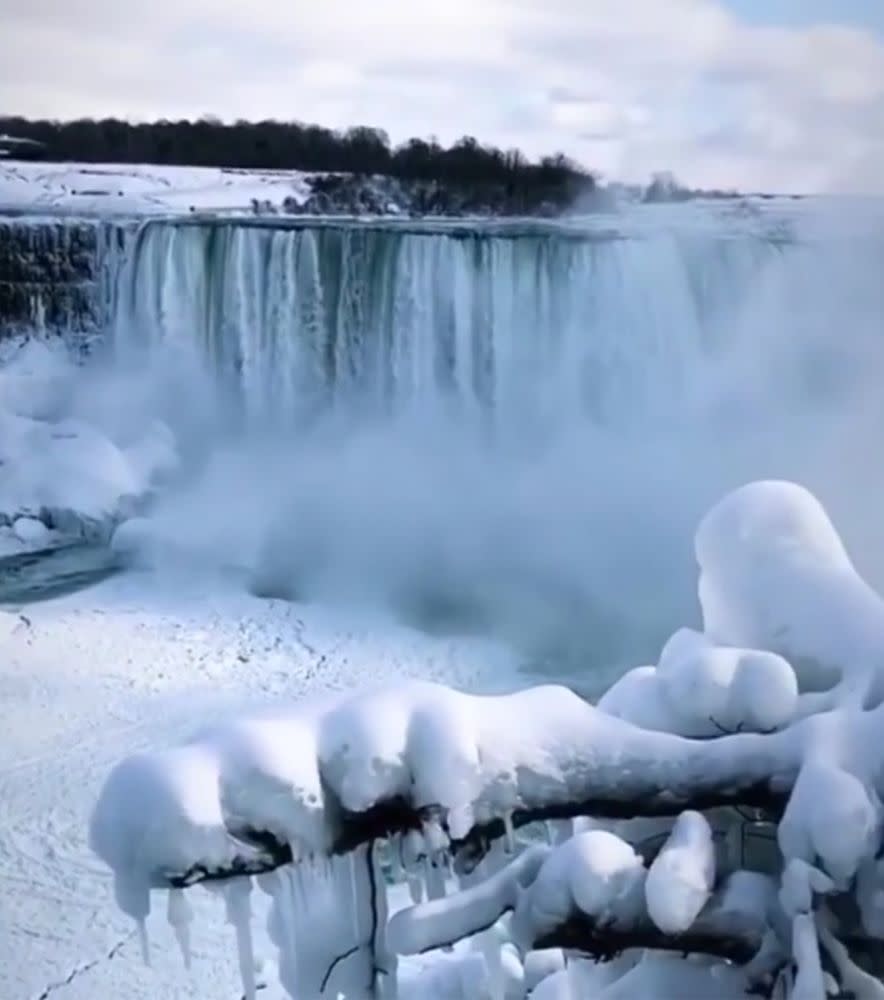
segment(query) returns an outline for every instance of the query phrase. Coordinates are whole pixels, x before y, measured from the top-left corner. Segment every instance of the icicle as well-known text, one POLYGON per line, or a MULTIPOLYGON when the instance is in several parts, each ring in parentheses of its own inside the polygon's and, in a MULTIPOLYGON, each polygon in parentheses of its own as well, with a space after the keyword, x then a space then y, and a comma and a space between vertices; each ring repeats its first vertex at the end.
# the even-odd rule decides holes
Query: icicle
POLYGON ((505 810, 503 817, 505 832, 505 847, 507 854, 514 854, 516 849, 515 835, 513 823, 513 815, 511 810, 505 810))
POLYGON ((137 927, 143 962, 148 968, 151 964, 150 955, 150 946, 148 933, 145 920, 140 918, 137 922, 137 927))
POLYGON ((255 880, 260 890, 269 896, 274 897, 278 886, 278 877, 275 870, 257 875, 255 880))
POLYGON ((346 861, 348 868, 351 896, 353 927, 353 940, 357 942, 361 939, 360 928, 360 902, 357 883, 356 862, 355 855, 352 853, 346 857, 346 861))
POLYGON ((390 840, 390 851, 391 875, 395 883, 401 883, 405 881, 406 876, 403 864, 402 853, 402 838, 398 836, 390 840))
POLYGON ((427 898, 429 901, 445 898, 445 893, 444 873, 442 868, 437 865, 435 860, 427 856, 424 862, 424 875, 426 884, 427 898))
POLYGON ((132 874, 123 875, 117 874, 114 880, 114 893, 117 904, 121 910, 136 921, 142 956, 145 965, 150 966, 150 951, 148 934, 146 924, 146 919, 150 912, 150 888, 146 881, 132 874))
POLYGON ((449 844, 449 839, 436 817, 427 821, 423 825, 423 835, 425 847, 428 854, 433 855, 446 850, 449 844))
POLYGON ((543 824, 546 842, 549 846, 553 846, 555 842, 554 837, 554 830, 551 821, 547 820, 543 824))
POLYGON ((465 838, 477 821, 471 804, 467 803, 450 809, 448 816, 448 827, 451 837, 458 839, 465 838))
POLYGON ((236 936, 240 974, 246 1000, 255 1000, 256 994, 255 963, 251 931, 251 911, 250 902, 251 880, 245 877, 232 879, 225 887, 225 901, 228 921, 234 926, 236 936))
POLYGON ((183 961, 186 969, 191 969, 191 946, 190 925, 194 917, 192 908, 182 889, 171 889, 168 894, 167 907, 167 919, 173 930, 181 952, 183 961))
POLYGON ((410 897, 413 904, 417 905, 423 901, 423 882, 420 876, 412 871, 407 874, 407 881, 410 897))
POLYGON ((407 871, 417 867, 420 860, 426 853, 426 848, 422 834, 416 830, 411 829, 404 835, 402 845, 402 857, 404 865, 407 871))
POLYGON ((473 946, 482 953, 487 971, 488 994, 491 1000, 504 1000, 504 983, 501 950, 501 941, 495 927, 493 926, 473 937, 473 946))

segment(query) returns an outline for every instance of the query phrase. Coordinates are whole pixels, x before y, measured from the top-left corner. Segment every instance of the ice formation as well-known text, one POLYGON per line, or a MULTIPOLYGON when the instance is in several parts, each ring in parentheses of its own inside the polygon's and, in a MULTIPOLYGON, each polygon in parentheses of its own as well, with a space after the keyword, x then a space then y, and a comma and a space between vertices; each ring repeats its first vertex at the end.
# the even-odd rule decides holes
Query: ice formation
POLYGON ((154 484, 175 469, 178 461, 174 437, 166 424, 149 418, 141 421, 100 414, 100 394, 63 345, 33 339, 4 344, 0 359, 0 470, 0 541, 38 548, 67 538, 108 536, 114 523, 153 488, 154 484))
POLYGON ((523 996, 655 1000, 672 997, 743 997, 750 991, 797 1000, 821 1000, 833 989, 881 1000, 884 988, 865 967, 884 931, 882 844, 884 769, 878 749, 884 709, 878 689, 884 642, 884 605, 857 574, 819 502, 798 485, 754 482, 728 496, 703 520, 696 539, 705 632, 682 629, 665 645, 658 664, 631 671, 594 707, 564 687, 546 686, 505 695, 478 696, 427 683, 409 683, 293 705, 218 726, 173 749, 137 754, 114 767, 91 817, 91 846, 114 871, 117 901, 143 928, 154 890, 169 892, 168 915, 186 956, 189 924, 186 896, 197 883, 221 884, 238 945, 245 995, 255 995, 249 897, 252 876, 271 897, 270 933, 280 952, 280 979, 291 996, 387 997, 396 994, 396 955, 417 955, 473 938, 474 949, 446 956, 446 995, 504 1000, 523 996), (388 916, 386 875, 409 884, 413 904, 388 916), (766 859, 745 848, 749 834, 769 844, 766 859))

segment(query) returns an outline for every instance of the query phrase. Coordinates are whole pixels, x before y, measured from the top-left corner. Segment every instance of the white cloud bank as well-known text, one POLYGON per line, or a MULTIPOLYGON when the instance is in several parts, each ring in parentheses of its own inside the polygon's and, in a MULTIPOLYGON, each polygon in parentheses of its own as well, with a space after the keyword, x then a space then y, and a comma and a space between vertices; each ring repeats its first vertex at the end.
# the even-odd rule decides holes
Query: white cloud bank
POLYGON ((744 23, 716 0, 376 0, 367 5, 351 0, 156 0, 151 4, 122 4, 115 0, 0 0, 0 112, 52 116, 189 117, 212 112, 226 119, 269 117, 315 121, 335 127, 366 123, 386 128, 393 139, 432 134, 447 142, 463 134, 536 154, 561 149, 611 178, 644 179, 652 170, 667 168, 692 184, 752 189, 874 192, 884 189, 884 39, 870 32, 835 24, 775 28, 744 23))

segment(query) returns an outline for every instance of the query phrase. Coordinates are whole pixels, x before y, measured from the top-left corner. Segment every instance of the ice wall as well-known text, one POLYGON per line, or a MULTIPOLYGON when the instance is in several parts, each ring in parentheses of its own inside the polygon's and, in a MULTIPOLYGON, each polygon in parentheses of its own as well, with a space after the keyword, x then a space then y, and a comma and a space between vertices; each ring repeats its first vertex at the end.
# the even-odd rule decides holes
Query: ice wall
POLYGON ((0 217, 0 337, 34 331, 45 331, 70 335, 76 340, 95 334, 106 327, 112 313, 118 263, 124 250, 130 227, 93 220, 60 220, 55 217, 0 217))

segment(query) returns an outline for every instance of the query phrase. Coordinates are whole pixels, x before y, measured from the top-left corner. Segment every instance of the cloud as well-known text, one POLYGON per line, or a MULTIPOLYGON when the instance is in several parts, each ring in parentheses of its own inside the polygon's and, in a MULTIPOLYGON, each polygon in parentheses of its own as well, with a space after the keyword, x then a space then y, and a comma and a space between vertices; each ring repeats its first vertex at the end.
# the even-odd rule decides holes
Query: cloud
POLYGON ((160 0, 140 6, 100 0, 0 0, 0 112, 53 116, 183 117, 215 112, 224 119, 267 117, 316 121, 335 127, 367 123, 385 128, 394 139, 433 134, 448 142, 465 133, 535 155, 560 149, 609 176, 643 180, 655 169, 670 169, 691 184, 789 190, 882 190, 884 177, 884 39, 870 32, 837 25, 774 27, 742 21, 720 0, 569 0, 378 0, 366 5, 347 0, 280 3, 276 0, 160 0))

